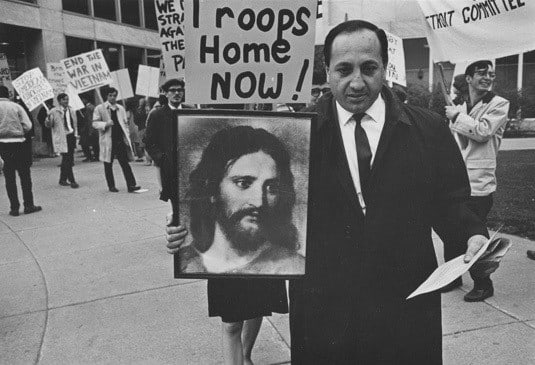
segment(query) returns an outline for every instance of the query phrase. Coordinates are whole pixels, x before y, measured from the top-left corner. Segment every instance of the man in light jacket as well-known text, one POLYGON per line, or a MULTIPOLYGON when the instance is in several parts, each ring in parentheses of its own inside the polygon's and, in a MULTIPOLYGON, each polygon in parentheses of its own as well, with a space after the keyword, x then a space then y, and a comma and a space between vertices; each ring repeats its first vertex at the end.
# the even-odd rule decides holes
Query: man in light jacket
MULTIPOLYGON (((469 90, 469 99, 467 104, 452 106, 446 106, 446 115, 451 121, 450 127, 460 149, 466 165, 471 187, 471 196, 467 206, 485 223, 493 203, 493 194, 496 189, 496 172, 497 156, 507 121, 509 106, 509 101, 493 93, 491 89, 496 76, 493 63, 487 60, 481 60, 472 63, 466 68, 465 75, 469 90)), ((493 295, 493 285, 490 277, 477 277, 471 272, 475 287, 463 297, 467 302, 482 301, 493 295)))
POLYGON ((109 192, 118 192, 115 183, 112 167, 113 159, 116 158, 119 162, 125 178, 128 192, 135 192, 141 188, 136 185, 136 181, 128 161, 134 161, 133 153, 127 121, 125 108, 115 102, 119 91, 111 87, 106 90, 107 101, 97 106, 94 111, 93 116, 93 127, 99 131, 100 153, 100 160, 104 162, 105 174, 109 192))
POLYGON ((3 168, 7 193, 10 203, 10 210, 9 214, 12 216, 19 216, 19 212, 20 204, 18 196, 16 181, 16 173, 18 170, 21 185, 24 203, 24 213, 29 214, 42 210, 41 206, 34 206, 30 168, 31 164, 31 152, 26 149, 31 148, 31 144, 26 141, 26 134, 32 129, 32 124, 25 111, 20 105, 9 100, 9 90, 4 86, 0 86, 0 155, 4 162, 3 168))
POLYGON ((61 154, 62 158, 60 169, 60 175, 59 184, 63 186, 70 186, 78 189, 79 185, 75 180, 73 172, 74 160, 74 153, 76 145, 76 137, 78 133, 77 127, 78 123, 76 113, 69 105, 69 99, 68 95, 64 93, 60 93, 57 97, 59 105, 51 110, 44 124, 51 129, 53 146, 55 151, 61 154))

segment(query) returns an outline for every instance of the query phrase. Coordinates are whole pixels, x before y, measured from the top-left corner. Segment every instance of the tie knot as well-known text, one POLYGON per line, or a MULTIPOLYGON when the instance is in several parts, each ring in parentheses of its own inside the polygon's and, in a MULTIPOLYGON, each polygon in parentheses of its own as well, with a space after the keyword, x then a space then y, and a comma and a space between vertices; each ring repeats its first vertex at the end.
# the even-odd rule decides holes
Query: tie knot
POLYGON ((367 114, 365 113, 355 113, 354 115, 353 113, 353 118, 358 126, 359 125, 360 125, 362 118, 367 114))

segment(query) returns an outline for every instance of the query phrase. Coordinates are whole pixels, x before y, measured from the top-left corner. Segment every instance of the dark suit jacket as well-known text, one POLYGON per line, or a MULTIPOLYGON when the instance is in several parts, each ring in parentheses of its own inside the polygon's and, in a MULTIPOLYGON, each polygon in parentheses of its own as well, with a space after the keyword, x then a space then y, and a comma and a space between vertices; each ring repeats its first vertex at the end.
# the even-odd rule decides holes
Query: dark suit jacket
MULTIPOLYGON (((160 171, 162 184, 162 190, 160 196, 161 200, 166 201, 177 197, 177 185, 173 180, 173 147, 174 139, 177 138, 174 134, 173 124, 177 122, 173 115, 173 110, 167 104, 159 108, 151 111, 148 116, 144 140, 145 148, 154 162, 156 166, 160 167, 160 171)), ((182 108, 191 108, 193 107, 182 104, 182 108)))
POLYGON ((437 364, 441 363, 441 310, 439 293, 432 293, 409 300, 404 300, 437 266, 430 230, 439 222, 449 230, 458 232, 465 239, 475 234, 487 234, 485 226, 463 205, 471 192, 463 160, 451 134, 438 115, 426 110, 397 103, 386 87, 382 94, 386 104, 386 120, 372 169, 366 216, 362 214, 350 174, 342 141, 332 94, 327 94, 320 99, 314 110, 318 113, 318 127, 314 134, 315 146, 312 152, 312 170, 307 258, 307 275, 305 279, 292 281, 290 288, 291 310, 292 364, 437 364))

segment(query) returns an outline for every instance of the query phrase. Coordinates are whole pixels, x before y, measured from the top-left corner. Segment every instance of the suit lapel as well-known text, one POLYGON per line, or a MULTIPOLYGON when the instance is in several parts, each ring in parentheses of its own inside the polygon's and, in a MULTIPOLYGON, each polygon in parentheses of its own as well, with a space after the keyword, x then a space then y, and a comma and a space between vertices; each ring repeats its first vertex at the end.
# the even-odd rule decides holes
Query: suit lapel
POLYGON ((385 123, 381 135, 371 171, 370 182, 370 186, 374 186, 376 183, 377 173, 381 168, 385 158, 385 154, 395 134, 395 132, 399 126, 400 122, 406 125, 412 124, 406 115, 398 105, 396 100, 394 100, 393 96, 388 89, 384 88, 382 94, 383 99, 385 100, 386 108, 385 123))

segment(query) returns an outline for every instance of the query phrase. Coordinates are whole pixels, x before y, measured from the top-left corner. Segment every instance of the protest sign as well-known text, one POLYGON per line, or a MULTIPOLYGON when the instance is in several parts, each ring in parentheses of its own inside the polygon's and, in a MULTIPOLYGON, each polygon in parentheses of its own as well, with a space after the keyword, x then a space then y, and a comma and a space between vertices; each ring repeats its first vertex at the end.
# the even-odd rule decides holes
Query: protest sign
POLYGON ((69 97, 69 104, 74 110, 78 110, 84 107, 83 103, 78 95, 76 91, 69 83, 65 72, 61 63, 49 62, 51 63, 47 63, 47 78, 49 82, 52 87, 54 95, 54 105, 58 106, 57 96, 61 93, 66 93, 69 97))
POLYGON ((184 20, 184 0, 155 0, 156 15, 157 19, 165 70, 168 78, 184 78, 185 58, 184 20))
POLYGON ((98 49, 93 51, 92 51, 64 59, 60 61, 66 73, 68 81, 77 92, 80 93, 110 84, 113 80, 107 64, 102 53, 102 50, 98 49))
POLYGON ((65 72, 61 63, 55 63, 49 62, 51 63, 47 63, 47 78, 52 88, 55 96, 66 91, 68 82, 65 72))
POLYGON ((138 73, 138 77, 136 85, 136 94, 145 96, 150 97, 158 97, 159 85, 160 69, 143 65, 139 65, 138 73))
POLYGON ((30 111, 34 109, 46 100, 54 97, 53 91, 51 86, 44 76, 39 68, 34 68, 22 74, 16 79, 12 81, 13 86, 30 111))
POLYGON ((65 91, 64 92, 68 95, 69 99, 69 105, 75 110, 79 110, 84 108, 85 106, 79 96, 75 89, 71 85, 67 85, 67 87, 65 91))
POLYGON ((6 55, 4 53, 0 53, 0 85, 6 86, 8 88, 11 98, 13 95, 13 88, 10 69, 8 63, 6 55))
POLYGON ((212 2, 193 0, 185 3, 186 29, 186 43, 188 47, 188 60, 185 76, 188 81, 187 96, 188 103, 198 104, 211 103, 276 103, 308 101, 310 97, 311 82, 313 67, 317 1, 313 0, 299 1, 273 0, 269 1, 253 0, 249 1, 229 0, 217 5, 212 2))
POLYGON ((129 74, 128 69, 123 69, 112 72, 111 73, 113 81, 110 84, 110 86, 116 88, 118 91, 117 100, 124 100, 134 96, 129 74))
POLYGON ((166 74, 164 66, 163 57, 163 55, 162 54, 160 61, 159 81, 159 85, 163 85, 166 81, 166 74))
POLYGON ((535 38, 533 34, 533 20, 535 16, 535 1, 517 0, 487 0, 483 1, 467 0, 445 0, 439 1, 417 0, 427 23, 426 30, 432 56, 435 62, 448 61, 453 63, 472 59, 481 59, 482 55, 492 58, 497 58, 534 50, 535 46, 535 38))
POLYGON ((388 43, 388 64, 386 68, 386 80, 392 82, 396 83, 403 86, 406 86, 406 80, 405 59, 403 46, 403 42, 401 38, 390 33, 385 31, 387 37, 388 43))

